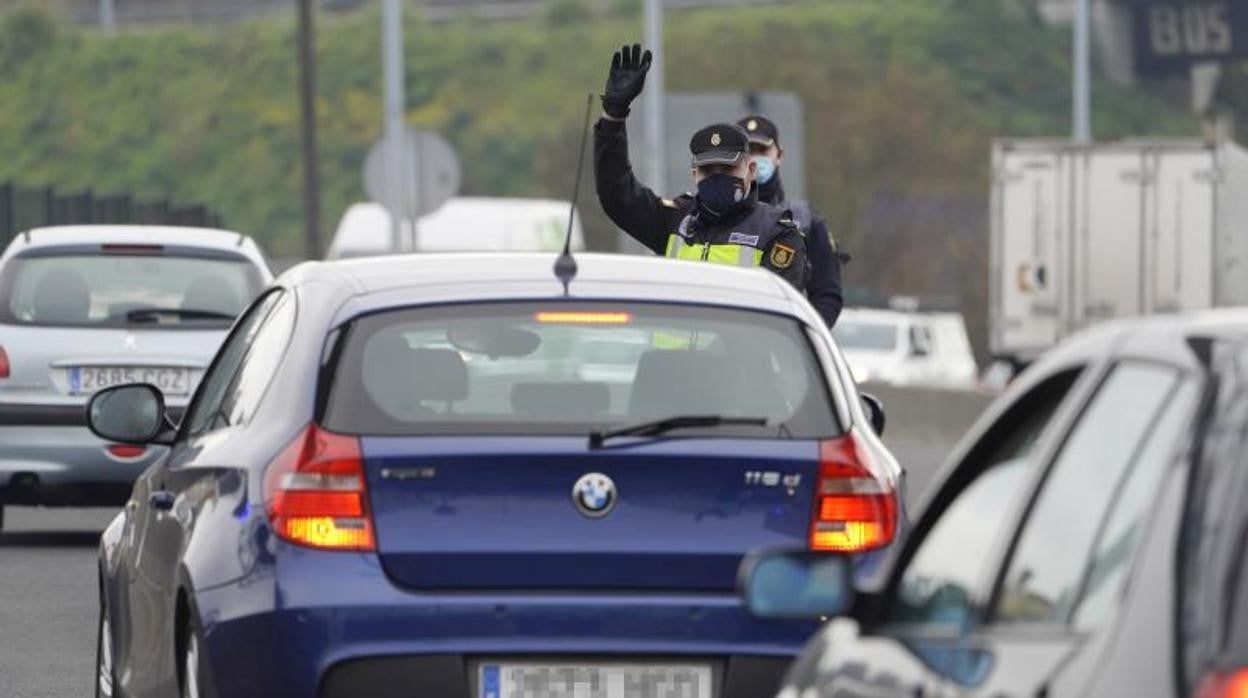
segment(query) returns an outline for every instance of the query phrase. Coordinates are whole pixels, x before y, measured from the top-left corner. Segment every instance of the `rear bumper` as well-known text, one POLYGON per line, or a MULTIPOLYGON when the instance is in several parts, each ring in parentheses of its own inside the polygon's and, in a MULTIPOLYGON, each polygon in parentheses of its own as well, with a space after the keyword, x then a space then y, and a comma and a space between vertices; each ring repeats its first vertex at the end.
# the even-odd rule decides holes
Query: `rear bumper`
MULTIPOLYGON (((474 698, 481 693, 474 676, 472 660, 464 655, 431 655, 423 656, 370 658, 343 662, 332 667, 322 683, 319 698, 355 698, 359 696, 374 698, 410 698, 414 695, 442 698, 474 698), (420 686, 420 691, 413 693, 413 686, 420 686)), ((777 694, 791 660, 787 658, 761 657, 734 655, 711 660, 717 698, 767 698, 777 694)))
POLYGON ((733 594, 590 592, 412 592, 390 584, 375 556, 295 550, 279 544, 277 565, 232 584, 198 592, 194 597, 202 628, 204 654, 220 696, 272 696, 335 698, 358 695, 445 698, 470 698, 476 660, 524 658, 631 660, 679 659, 710 662, 717 670, 721 687, 716 698, 740 698, 775 695, 787 666, 818 627, 814 622, 768 621, 752 617, 733 594))
POLYGON ((87 423, 85 406, 73 405, 33 405, 0 403, 0 427, 49 426, 72 426, 86 428, 87 423))
POLYGON ((150 447, 141 458, 123 460, 112 457, 106 450, 109 443, 94 436, 83 426, 55 425, 32 423, 20 424, 0 423, 0 504, 59 506, 111 506, 125 503, 136 477, 165 454, 165 447, 150 447))

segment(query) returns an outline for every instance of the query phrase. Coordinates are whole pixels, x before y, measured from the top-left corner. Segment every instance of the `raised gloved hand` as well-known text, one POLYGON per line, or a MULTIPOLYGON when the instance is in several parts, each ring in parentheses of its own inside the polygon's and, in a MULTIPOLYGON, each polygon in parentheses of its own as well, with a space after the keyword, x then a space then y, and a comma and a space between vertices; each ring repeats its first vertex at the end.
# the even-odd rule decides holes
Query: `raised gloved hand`
POLYGON ((640 94, 644 86, 646 75, 652 63, 652 53, 648 49, 643 53, 640 43, 626 46, 614 54, 602 101, 605 113, 613 118, 620 119, 626 118, 630 112, 630 105, 640 94))

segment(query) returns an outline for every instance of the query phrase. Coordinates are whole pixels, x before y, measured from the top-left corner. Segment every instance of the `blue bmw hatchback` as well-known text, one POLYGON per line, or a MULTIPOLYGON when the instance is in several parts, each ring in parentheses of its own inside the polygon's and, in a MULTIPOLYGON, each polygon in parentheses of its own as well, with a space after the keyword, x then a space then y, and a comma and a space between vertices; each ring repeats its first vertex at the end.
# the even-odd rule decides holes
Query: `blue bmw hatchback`
POLYGON ((859 571, 868 574, 898 534, 902 473, 871 427, 883 420, 876 404, 861 399, 827 330, 804 299, 776 276, 755 270, 616 256, 580 256, 580 273, 566 289, 551 272, 551 255, 443 255, 302 265, 284 275, 241 316, 211 366, 179 426, 165 419, 162 396, 150 385, 121 386, 95 395, 88 412, 93 431, 113 441, 167 444, 170 454, 141 476, 127 505, 102 535, 98 696, 472 697, 742 698, 774 694, 786 667, 815 629, 812 622, 752 618, 734 593, 738 564, 754 548, 799 546, 858 554, 859 571))

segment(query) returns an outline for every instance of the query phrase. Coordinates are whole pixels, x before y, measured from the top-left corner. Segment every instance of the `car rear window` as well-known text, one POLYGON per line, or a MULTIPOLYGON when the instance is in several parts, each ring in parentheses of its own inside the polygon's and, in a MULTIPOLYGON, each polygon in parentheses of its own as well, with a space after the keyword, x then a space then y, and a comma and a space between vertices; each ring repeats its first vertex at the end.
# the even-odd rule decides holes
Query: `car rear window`
POLYGON ((152 254, 75 254, 16 258, 9 263, 0 284, 0 319, 9 324, 76 327, 227 326, 261 289, 262 278, 249 261, 152 254))
POLYGON ((794 320, 762 313, 691 305, 579 303, 550 304, 512 303, 406 309, 365 316, 353 322, 341 338, 321 421, 330 430, 358 434, 581 434, 595 428, 627 425, 674 416, 763 417, 768 426, 722 426, 706 430, 683 429, 672 435, 725 435, 790 438, 818 438, 840 434, 825 378, 805 332, 794 320))
POLYGON ((898 335, 898 326, 890 323, 855 321, 842 318, 833 329, 833 334, 839 346, 846 349, 853 349, 891 351, 897 347, 898 335))

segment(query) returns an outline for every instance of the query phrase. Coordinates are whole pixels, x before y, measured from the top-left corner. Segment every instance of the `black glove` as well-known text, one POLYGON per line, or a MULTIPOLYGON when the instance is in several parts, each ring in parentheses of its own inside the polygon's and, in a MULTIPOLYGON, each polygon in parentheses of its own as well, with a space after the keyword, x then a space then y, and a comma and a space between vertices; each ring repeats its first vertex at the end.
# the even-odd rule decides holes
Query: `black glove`
POLYGON ((646 50, 643 55, 640 43, 626 46, 614 54, 602 101, 605 113, 613 118, 620 119, 626 118, 630 112, 630 105, 643 90, 646 75, 651 65, 652 59, 651 51, 646 50))

